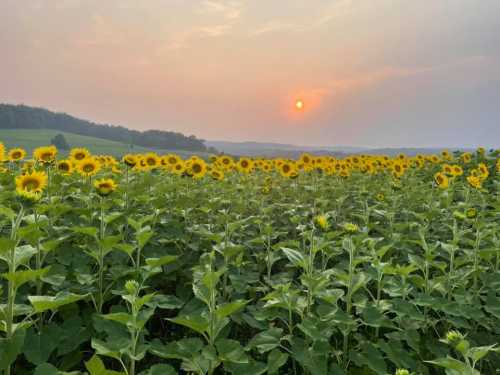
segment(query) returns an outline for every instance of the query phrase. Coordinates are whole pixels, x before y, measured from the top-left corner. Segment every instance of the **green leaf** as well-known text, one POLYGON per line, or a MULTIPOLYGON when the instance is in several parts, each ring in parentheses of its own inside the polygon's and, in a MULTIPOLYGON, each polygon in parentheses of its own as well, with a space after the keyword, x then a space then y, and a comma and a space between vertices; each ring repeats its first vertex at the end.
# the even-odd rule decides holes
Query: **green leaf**
POLYGON ((207 319, 200 315, 183 315, 185 316, 180 316, 170 319, 166 319, 172 322, 189 328, 203 335, 208 330, 209 323, 207 319))
POLYGON ((144 230, 146 231, 142 231, 137 234, 136 237, 138 244, 139 249, 141 249, 145 247, 145 246, 150 240, 153 236, 154 234, 155 233, 149 230, 144 230))
POLYGON ((17 215, 13 210, 9 208, 4 206, 0 206, 0 215, 5 216, 9 219, 12 220, 16 219, 17 215))
POLYGON ((104 364, 100 358, 96 355, 94 355, 89 361, 85 362, 85 366, 90 375, 124 375, 124 373, 123 372, 119 372, 108 370, 105 368, 104 364))
POLYGON ((264 353, 274 349, 278 347, 281 343, 281 339, 283 336, 283 330, 280 328, 271 328, 271 329, 259 333, 252 338, 248 345, 248 348, 256 348, 260 353, 264 353))
POLYGON ((177 375, 177 373, 173 367, 169 365, 163 364, 158 364, 160 365, 155 365, 145 372, 144 375, 177 375))
POLYGON ((152 268, 160 267, 166 265, 170 264, 178 259, 178 256, 170 255, 166 255, 159 258, 147 258, 145 261, 148 266, 152 268))
POLYGON ((249 359, 245 353, 243 348, 238 341, 226 339, 219 339, 216 343, 216 347, 218 352, 218 356, 221 361, 225 363, 229 362, 234 363, 248 363, 249 359))
POLYGON ((7 253, 13 249, 16 245, 17 242, 16 241, 9 238, 4 237, 0 237, 0 255, 7 253))
POLYGON ((59 375, 59 372, 57 368, 52 365, 48 363, 43 363, 36 367, 34 374, 35 375, 59 375))
POLYGON ((101 315, 102 318, 120 323, 126 326, 127 326, 132 323, 133 319, 133 318, 130 314, 126 313, 112 313, 105 315, 101 315))
POLYGON ((87 235, 93 237, 97 239, 98 229, 99 228, 93 227, 80 227, 74 226, 76 227, 72 227, 71 230, 76 233, 87 235))
POLYGON ((296 250, 284 247, 281 248, 281 249, 292 264, 297 267, 304 268, 305 266, 305 259, 303 255, 303 254, 296 250))
POLYGON ((288 360, 289 355, 280 351, 281 350, 275 349, 269 353, 267 360, 268 373, 273 374, 278 373, 279 369, 283 366, 285 365, 288 360))
POLYGON ((467 366, 463 363, 455 359, 450 357, 445 357, 447 358, 439 358, 432 361, 424 361, 428 363, 429 363, 448 369, 457 371, 460 373, 462 373, 466 371, 467 366))
POLYGON ((4 338, 0 338, 0 370, 4 370, 15 361, 17 357, 21 352, 24 343, 26 332, 24 329, 17 329, 11 339, 4 338))
POLYGON ((36 313, 38 313, 49 310, 53 311, 57 311, 59 307, 73 303, 83 299, 87 297, 87 295, 79 295, 71 293, 65 292, 61 292, 54 296, 28 296, 29 301, 30 301, 34 308, 36 313))
POLYGON ((45 275, 49 271, 49 267, 37 270, 32 270, 18 271, 11 273, 2 274, 3 277, 13 283, 16 289, 29 281, 33 281, 45 275))
POLYGON ((224 304, 216 309, 216 314, 219 319, 223 319, 223 318, 235 313, 245 307, 246 305, 249 301, 239 300, 237 300, 232 302, 224 304))
POLYGON ((23 353, 27 360, 36 365, 39 365, 47 362, 51 354, 56 348, 59 342, 62 332, 60 328, 54 324, 50 324, 49 326, 44 326, 41 332, 37 332, 33 327, 27 330, 26 339, 25 338, 23 353))
POLYGON ((467 356, 476 362, 483 358, 485 356, 491 351, 494 351, 496 345, 489 345, 491 346, 486 346, 476 347, 470 348, 468 352, 467 351, 467 356))

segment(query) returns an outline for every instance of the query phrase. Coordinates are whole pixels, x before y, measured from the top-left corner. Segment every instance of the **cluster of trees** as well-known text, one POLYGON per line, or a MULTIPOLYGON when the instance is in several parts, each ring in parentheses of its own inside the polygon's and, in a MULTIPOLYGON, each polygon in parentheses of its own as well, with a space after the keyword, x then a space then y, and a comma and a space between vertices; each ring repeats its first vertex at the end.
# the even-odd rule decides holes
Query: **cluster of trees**
POLYGON ((196 138, 194 135, 188 136, 176 132, 152 130, 142 132, 128 129, 122 126, 102 125, 76 118, 64 113, 57 113, 41 108, 35 108, 22 105, 16 105, 0 104, 0 129, 50 129, 73 133, 86 136, 90 136, 144 147, 162 149, 174 149, 207 152, 205 151, 214 151, 208 149, 203 140, 196 138))

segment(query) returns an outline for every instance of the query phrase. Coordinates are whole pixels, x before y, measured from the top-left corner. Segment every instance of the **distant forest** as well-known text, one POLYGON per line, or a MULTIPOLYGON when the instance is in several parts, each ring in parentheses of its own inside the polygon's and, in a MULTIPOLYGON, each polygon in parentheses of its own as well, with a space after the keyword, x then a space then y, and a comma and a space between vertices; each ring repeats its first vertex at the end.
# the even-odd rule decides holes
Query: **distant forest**
POLYGON ((131 130, 121 126, 106 125, 96 124, 85 120, 79 119, 64 113, 57 113, 41 108, 36 108, 23 105, 16 105, 0 104, 0 129, 49 129, 110 140, 149 148, 186 150, 195 151, 213 151, 205 146, 204 141, 195 137, 194 135, 188 136, 175 132, 154 130, 142 131, 131 130))

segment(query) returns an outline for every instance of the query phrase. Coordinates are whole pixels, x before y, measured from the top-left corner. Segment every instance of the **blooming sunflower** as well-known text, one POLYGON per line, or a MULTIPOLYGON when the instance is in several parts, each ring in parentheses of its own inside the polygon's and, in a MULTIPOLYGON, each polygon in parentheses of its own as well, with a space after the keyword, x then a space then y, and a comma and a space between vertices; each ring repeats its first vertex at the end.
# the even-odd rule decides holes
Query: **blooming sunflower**
POLYGON ((204 177, 207 172, 207 166, 204 160, 200 159, 190 159, 188 165, 188 173, 194 178, 200 178, 204 177))
POLYGON ((326 215, 317 215, 314 220, 317 225, 322 229, 325 230, 329 227, 328 218, 326 215))
POLYGON ((57 169, 61 174, 68 175, 72 174, 74 169, 72 162, 69 160, 62 160, 57 163, 57 169))
POLYGON ((467 182, 468 180, 469 185, 477 189, 480 189, 482 186, 482 181, 480 177, 472 175, 471 175, 467 177, 467 182))
POLYGON ((444 189, 448 188, 449 186, 449 180, 445 173, 439 172, 435 174, 434 179, 439 188, 444 189))
POLYGON ((159 156, 157 154, 153 153, 149 153, 145 155, 144 156, 143 161, 144 161, 146 169, 147 169, 151 170, 156 168, 161 165, 161 160, 159 156))
POLYGON ((279 170, 280 174, 284 177, 286 177, 288 178, 293 176, 295 171, 295 166, 290 162, 284 162, 284 163, 280 165, 279 170))
POLYGON ((0 142, 0 163, 4 161, 5 157, 5 148, 4 144, 0 142))
POLYGON ((212 169, 214 170, 210 171, 210 176, 215 180, 216 180, 220 181, 224 179, 224 173, 222 171, 217 169, 212 169))
POLYGON ((51 164, 56 161, 55 160, 57 155, 57 148, 54 146, 46 146, 42 147, 36 148, 33 152, 34 159, 38 162, 44 164, 51 164))
POLYGON ((27 198, 31 200, 37 200, 47 185, 48 178, 45 172, 33 171, 34 172, 24 174, 17 177, 15 181, 16 187, 16 192, 21 196, 27 198))
POLYGON ((249 173, 251 172, 253 168, 253 164, 254 164, 252 160, 247 158, 240 158, 237 164, 237 169, 241 172, 245 173, 249 173))
POLYGON ((174 174, 181 175, 186 171, 186 167, 184 162, 181 160, 179 160, 171 169, 171 170, 174 174))
POLYGON ((24 149, 20 148, 13 148, 15 149, 11 149, 8 153, 8 159, 13 162, 15 162, 23 160, 26 156, 26 152, 24 149))
POLYGON ((98 194, 103 197, 107 196, 114 192, 117 188, 117 186, 116 182, 112 179, 107 178, 109 179, 101 179, 97 180, 94 182, 94 186, 98 194))
POLYGON ((71 150, 70 155, 70 159, 75 161, 78 162, 87 158, 90 157, 90 152, 85 148, 75 148, 71 150))
POLYGON ((138 159, 136 155, 132 154, 126 154, 122 159, 122 160, 128 167, 133 168, 138 163, 138 159))
POLYGON ((98 160, 93 157, 89 157, 80 161, 77 165, 77 170, 81 175, 85 177, 89 177, 93 176, 97 174, 101 168, 101 165, 98 161, 98 160))

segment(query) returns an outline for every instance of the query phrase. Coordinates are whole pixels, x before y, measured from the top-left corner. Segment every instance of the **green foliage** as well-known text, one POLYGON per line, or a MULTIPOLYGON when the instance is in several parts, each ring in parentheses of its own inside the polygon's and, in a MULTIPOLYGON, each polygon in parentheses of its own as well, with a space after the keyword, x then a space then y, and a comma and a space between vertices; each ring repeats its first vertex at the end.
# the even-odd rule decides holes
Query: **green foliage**
MULTIPOLYGON (((455 180, 446 191, 432 186, 434 169, 413 169, 396 181, 386 172, 371 176, 354 171, 349 180, 312 170, 291 180, 258 171, 248 175, 228 173, 223 181, 183 178, 158 170, 114 175, 120 189, 104 199, 96 195, 89 181, 75 175, 63 177, 51 171, 50 199, 46 192, 38 202, 28 204, 13 195, 13 173, 0 174, 0 374, 148 375, 283 374, 329 375, 334 374, 493 374, 500 366, 498 346, 500 335, 500 293, 499 174, 493 174, 496 158, 487 156, 476 160, 487 163, 492 174, 481 190, 471 189, 465 181, 455 180), (317 226, 317 215, 324 215, 328 225, 317 226), (464 214, 472 207, 478 211, 472 218, 464 214), (263 185, 273 185, 265 195, 263 185)), ((105 169, 98 177, 112 173, 105 169)))

